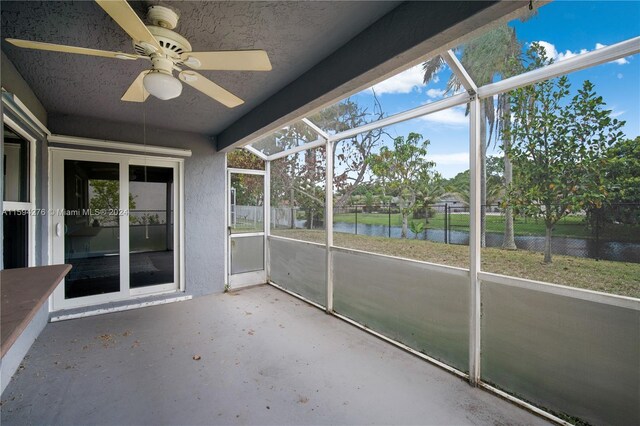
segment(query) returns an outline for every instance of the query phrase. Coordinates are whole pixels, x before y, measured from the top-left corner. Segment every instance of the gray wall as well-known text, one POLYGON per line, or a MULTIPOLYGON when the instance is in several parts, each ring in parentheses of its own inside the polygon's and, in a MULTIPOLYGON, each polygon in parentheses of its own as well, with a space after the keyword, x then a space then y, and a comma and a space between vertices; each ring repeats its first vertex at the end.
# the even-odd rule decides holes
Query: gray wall
MULTIPOLYGON (((200 295, 224 291, 224 250, 226 234, 224 220, 225 196, 225 154, 216 152, 213 142, 206 137, 198 134, 179 132, 149 127, 146 131, 146 144, 152 145, 191 149, 192 157, 185 159, 185 180, 184 184, 185 216, 185 253, 186 293, 194 295, 200 295)), ((141 144, 145 137, 142 120, 140 125, 124 124, 86 117, 74 117, 55 115, 49 115, 49 129, 55 134, 94 138, 141 144)))
POLYGON ((47 113, 40 101, 19 73, 13 64, 2 51, 1 56, 0 71, 2 87, 9 92, 17 96, 43 124, 47 126, 47 113))

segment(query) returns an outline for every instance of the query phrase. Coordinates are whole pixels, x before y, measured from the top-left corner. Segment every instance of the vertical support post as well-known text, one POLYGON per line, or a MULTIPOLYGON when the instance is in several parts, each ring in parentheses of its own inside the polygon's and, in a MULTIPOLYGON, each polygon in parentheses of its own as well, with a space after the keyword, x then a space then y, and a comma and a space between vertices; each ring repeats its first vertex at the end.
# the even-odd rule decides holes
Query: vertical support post
POLYGON ((270 177, 270 172, 271 166, 269 160, 265 160, 264 190, 264 199, 263 203, 264 207, 263 219, 264 225, 264 261, 267 283, 270 279, 271 272, 270 263, 270 256, 269 243, 268 239, 270 234, 271 216, 271 200, 270 177))
POLYGON ((389 199, 388 210, 388 237, 391 238, 391 202, 389 199))
POLYGON ((601 218, 603 211, 603 207, 596 209, 596 248, 595 259, 598 260, 600 259, 600 234, 601 218))
POLYGON ((173 223, 172 206, 172 188, 174 179, 172 179, 172 182, 166 182, 165 209, 165 238, 166 250, 173 250, 174 245, 172 227, 173 223))
POLYGON ((326 243, 326 289, 327 293, 326 308, 327 313, 333 313, 333 267, 331 247, 333 246, 333 179, 334 175, 333 152, 333 142, 325 139, 326 170, 325 187, 325 221, 326 243))
POLYGON ((480 282, 477 276, 481 266, 481 216, 480 195, 481 151, 480 142, 481 121, 480 112, 481 104, 477 96, 472 96, 470 103, 470 224, 470 237, 469 241, 470 255, 470 315, 469 368, 469 380, 471 385, 476 386, 480 379, 480 331, 481 315, 480 282))
POLYGON ((355 235, 359 234, 358 233, 358 207, 356 204, 355 209, 355 235))
POLYGON ((445 203, 444 210, 444 243, 448 245, 448 231, 449 227, 448 220, 448 203, 445 203))

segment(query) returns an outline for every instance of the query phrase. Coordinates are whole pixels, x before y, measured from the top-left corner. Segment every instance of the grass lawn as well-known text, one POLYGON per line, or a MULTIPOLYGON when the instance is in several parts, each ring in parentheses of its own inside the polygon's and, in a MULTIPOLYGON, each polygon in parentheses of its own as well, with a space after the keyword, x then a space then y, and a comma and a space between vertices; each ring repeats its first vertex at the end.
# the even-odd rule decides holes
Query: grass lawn
MULTIPOLYGON (((584 238, 593 238, 592 231, 585 225, 585 216, 568 216, 556 224, 553 235, 558 236, 584 238)), ((640 226, 608 224, 601 234, 601 238, 614 239, 618 241, 635 241, 640 240, 640 226)), ((516 235, 545 235, 545 223, 541 220, 517 217, 514 220, 514 230, 516 235)), ((357 213, 358 224, 389 225, 389 215, 384 213, 357 213)), ((504 216, 489 213, 486 217, 486 226, 487 232, 504 233, 504 216)), ((469 213, 451 213, 450 218, 452 230, 469 231, 469 213)), ((432 229, 444 229, 444 213, 436 213, 434 217, 430 218, 426 228, 432 229)), ((334 214, 334 222, 355 223, 355 213, 350 213, 334 214)), ((391 226, 402 226, 401 214, 391 214, 391 226)), ((411 219, 409 221, 424 222, 424 219, 411 219)))
MULTIPOLYGON (((606 261, 566 256, 554 255, 552 264, 546 265, 542 262, 543 257, 542 253, 519 250, 515 251, 508 251, 497 248, 484 248, 482 252, 482 267, 483 271, 604 292, 633 297, 640 298, 640 264, 606 261)), ((334 233, 334 245, 342 247, 464 268, 469 268, 469 246, 453 245, 421 240, 401 239, 334 233)), ((273 235, 321 243, 325 243, 325 235, 324 231, 302 230, 272 230, 273 235)))

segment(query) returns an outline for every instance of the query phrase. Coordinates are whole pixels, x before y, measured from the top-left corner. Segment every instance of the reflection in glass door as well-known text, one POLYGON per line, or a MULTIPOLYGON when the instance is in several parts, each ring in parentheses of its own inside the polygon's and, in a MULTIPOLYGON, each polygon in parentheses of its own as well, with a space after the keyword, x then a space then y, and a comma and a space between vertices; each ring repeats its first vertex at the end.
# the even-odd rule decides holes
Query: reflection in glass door
POLYGON ((169 167, 155 167, 140 165, 129 165, 129 202, 130 206, 129 225, 129 268, 130 288, 139 288, 174 283, 176 262, 174 250, 174 169, 169 167))
POLYGON ((119 163, 64 160, 64 262, 72 265, 72 269, 65 279, 65 298, 70 299, 120 291, 119 206, 119 163))
POLYGON ((233 170, 228 173, 229 190, 228 199, 229 263, 229 283, 232 288, 248 285, 258 284, 266 282, 265 265, 265 252, 264 189, 264 171, 233 170))

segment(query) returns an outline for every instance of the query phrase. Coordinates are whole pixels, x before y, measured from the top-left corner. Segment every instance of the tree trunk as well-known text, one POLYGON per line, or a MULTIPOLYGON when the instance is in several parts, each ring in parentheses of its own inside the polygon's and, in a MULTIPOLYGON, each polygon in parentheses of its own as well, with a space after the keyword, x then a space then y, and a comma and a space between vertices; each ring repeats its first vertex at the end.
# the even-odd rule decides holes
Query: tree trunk
POLYGON ((296 213, 294 204, 295 202, 295 192, 293 188, 291 188, 290 191, 290 199, 291 219, 290 228, 295 230, 295 225, 296 213))
POLYGON ((407 239, 408 229, 408 217, 409 215, 407 210, 402 208, 401 212, 402 216, 402 225, 401 238, 407 239))
MULTIPOLYGON (((505 210, 505 228, 502 249, 515 250, 518 248, 515 243, 514 230, 513 211, 511 206, 508 203, 505 210)), ((503 137, 504 165, 504 170, 505 192, 508 191, 513 179, 512 166, 508 153, 510 146, 510 136, 503 137)), ((506 101, 503 106, 502 113, 505 120, 510 120, 510 105, 508 101, 506 101)), ((503 123, 502 128, 504 131, 505 127, 505 123, 503 123)))
POLYGON ((552 263, 551 250, 551 242, 553 225, 548 223, 546 225, 546 230, 544 250, 544 264, 548 264, 552 263))

